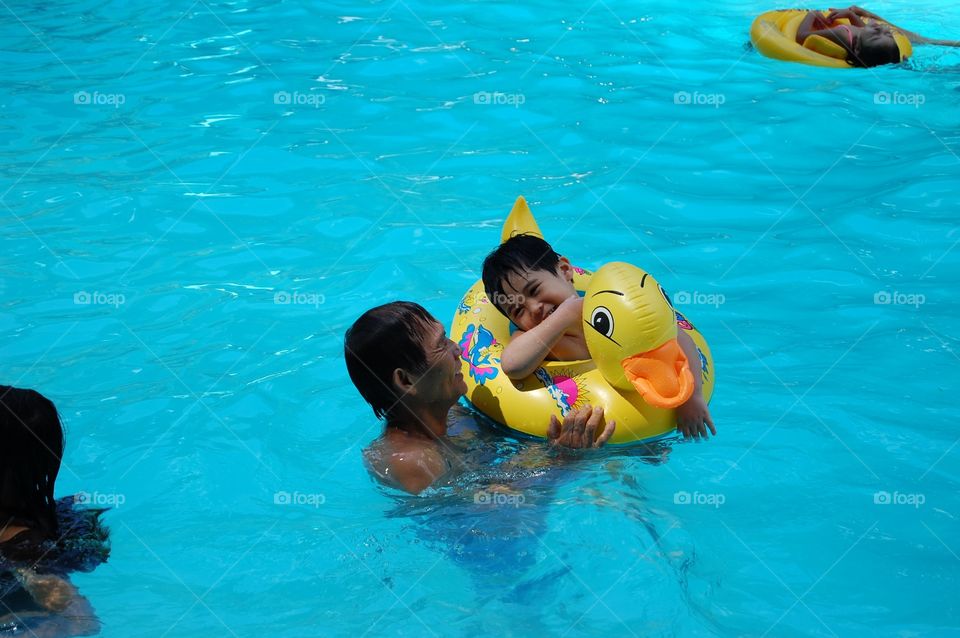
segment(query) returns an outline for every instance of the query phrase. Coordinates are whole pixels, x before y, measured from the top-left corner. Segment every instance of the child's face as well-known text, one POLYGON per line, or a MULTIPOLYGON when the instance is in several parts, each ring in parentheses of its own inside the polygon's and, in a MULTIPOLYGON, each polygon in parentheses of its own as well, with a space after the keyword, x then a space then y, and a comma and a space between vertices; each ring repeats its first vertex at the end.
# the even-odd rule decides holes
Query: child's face
POLYGON ((858 31, 855 46, 856 53, 869 67, 881 64, 900 62, 900 53, 896 41, 890 28, 880 23, 871 23, 858 31))
POLYGON ((556 272, 541 270, 525 270, 521 273, 510 273, 502 283, 505 298, 493 300, 520 329, 526 331, 538 325, 558 307, 565 300, 576 294, 573 284, 573 270, 569 262, 565 257, 561 257, 556 272))

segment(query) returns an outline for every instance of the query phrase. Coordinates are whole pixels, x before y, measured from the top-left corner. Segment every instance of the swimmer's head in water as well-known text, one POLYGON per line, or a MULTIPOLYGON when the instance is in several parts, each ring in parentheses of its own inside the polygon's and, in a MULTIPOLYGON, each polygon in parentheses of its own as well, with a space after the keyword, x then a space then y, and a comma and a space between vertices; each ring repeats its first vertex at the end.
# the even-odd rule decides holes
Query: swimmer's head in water
POLYGON ((58 532, 54 486, 60 468, 64 445, 64 434, 56 408, 51 401, 36 391, 0 385, 0 480, 0 527, 12 521, 14 525, 34 528, 52 537, 58 532))
POLYGON ((399 398, 392 380, 394 370, 400 368, 414 374, 422 373, 428 366, 424 350, 424 340, 435 320, 425 309, 416 303, 397 301, 370 309, 354 322, 345 335, 344 354, 349 376, 361 395, 370 405, 378 418, 386 417, 399 398))
POLYGON ((901 52, 890 26, 883 23, 873 22, 859 29, 854 39, 853 48, 849 60, 854 66, 863 67, 871 67, 901 62, 902 58, 901 52))
POLYGON ((344 355, 349 376, 361 395, 371 406, 377 417, 390 419, 392 411, 397 407, 408 393, 415 393, 417 400, 422 402, 439 401, 454 403, 466 390, 460 371, 459 349, 455 343, 446 337, 443 326, 421 306, 413 302, 397 301, 373 308, 364 313, 347 331, 344 343, 344 355), (412 386, 405 389, 398 384, 398 372, 404 383, 410 382, 412 386))

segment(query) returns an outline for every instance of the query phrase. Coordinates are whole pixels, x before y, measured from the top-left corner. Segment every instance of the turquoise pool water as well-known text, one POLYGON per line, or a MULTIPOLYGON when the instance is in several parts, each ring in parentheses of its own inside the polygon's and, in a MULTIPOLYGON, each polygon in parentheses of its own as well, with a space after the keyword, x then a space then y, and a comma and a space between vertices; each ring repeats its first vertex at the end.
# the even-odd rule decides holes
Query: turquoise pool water
MULTIPOLYGON (((957 415, 954 397, 960 333, 957 316, 960 53, 921 48, 911 68, 840 72, 769 61, 744 46, 753 16, 772 7, 762 2, 614 3, 330 3, 91 3, 65 5, 3 4, 0 116, 3 187, 0 241, 0 357, 4 382, 39 389, 56 401, 67 426, 68 450, 58 489, 110 505, 111 562, 74 580, 103 620, 103 636, 322 635, 950 636, 960 634, 957 415), (368 478, 359 452, 380 430, 346 377, 341 355, 343 330, 366 308, 397 298, 417 300, 447 323, 498 236, 501 221, 519 194, 526 195, 549 240, 584 268, 623 259, 653 271, 711 342, 719 378, 711 407, 720 435, 706 444, 670 443, 654 450, 606 450, 547 468, 500 472, 494 460, 538 448, 482 429, 468 446, 477 468, 458 484, 413 500, 382 489, 368 478), (472 496, 490 481, 509 482, 525 497, 522 506, 481 507, 472 496)), ((931 37, 960 37, 960 6, 924 0, 867 6, 931 37)))

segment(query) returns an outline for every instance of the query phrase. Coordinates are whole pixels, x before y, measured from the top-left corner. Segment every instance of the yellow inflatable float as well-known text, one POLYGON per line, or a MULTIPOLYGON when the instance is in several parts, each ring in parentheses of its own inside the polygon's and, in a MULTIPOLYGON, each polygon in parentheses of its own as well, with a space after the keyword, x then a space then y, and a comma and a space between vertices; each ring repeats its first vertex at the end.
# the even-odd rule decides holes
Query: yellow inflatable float
MULTIPOLYGON (((758 51, 765 56, 776 59, 818 66, 838 68, 854 68, 847 60, 847 51, 841 46, 821 36, 815 35, 808 36, 802 46, 796 42, 797 32, 801 23, 808 13, 808 10, 777 10, 764 13, 755 19, 751 27, 751 40, 758 51)), ((893 28, 894 37, 900 50, 902 62, 912 54, 912 46, 907 36, 893 28)), ((837 24, 850 24, 848 19, 839 19, 837 24)), ((866 18, 863 22, 870 23, 872 19, 866 18)), ((830 11, 823 11, 825 17, 830 11)))
MULTIPOLYGON (((518 382, 511 381, 500 368, 500 356, 511 335, 511 322, 490 303, 480 280, 467 291, 455 312, 450 335, 459 345, 468 401, 487 416, 515 430, 544 438, 552 415, 560 417, 584 405, 603 406, 605 419, 616 421, 616 430, 608 443, 628 443, 651 439, 671 432, 676 426, 675 409, 690 397, 695 384, 686 358, 676 339, 678 327, 689 334, 697 346, 702 368, 702 390, 705 400, 710 400, 714 384, 713 361, 706 340, 680 312, 675 310, 665 291, 651 275, 630 264, 615 262, 604 265, 594 274, 575 267, 574 287, 584 298, 583 314, 585 339, 593 359, 577 361, 545 361, 532 375, 518 382)), ((543 236, 523 197, 518 198, 504 225, 500 241, 521 233, 543 236)))

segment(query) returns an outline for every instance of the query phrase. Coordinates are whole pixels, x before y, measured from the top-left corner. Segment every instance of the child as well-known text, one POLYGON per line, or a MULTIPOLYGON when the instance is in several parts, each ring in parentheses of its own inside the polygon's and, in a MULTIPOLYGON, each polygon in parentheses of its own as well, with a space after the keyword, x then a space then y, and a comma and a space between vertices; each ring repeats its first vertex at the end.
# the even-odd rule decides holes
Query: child
POLYGON ((35 391, 0 385, 0 538, 0 633, 27 631, 32 635, 88 635, 99 631, 99 625, 88 602, 66 578, 66 572, 74 570, 89 571, 108 557, 107 531, 98 520, 103 510, 73 508, 73 497, 55 501, 54 488, 63 455, 64 437, 58 413, 53 403, 35 391))
POLYGON ((833 10, 825 17, 820 11, 810 11, 798 28, 796 42, 802 46, 810 35, 822 36, 847 50, 847 60, 851 65, 859 67, 869 67, 902 62, 903 56, 894 37, 894 29, 907 37, 913 44, 934 44, 948 46, 960 46, 960 42, 929 39, 896 26, 875 14, 856 6, 852 6, 847 9, 833 10), (848 19, 850 24, 836 24, 839 19, 848 19), (863 23, 863 17, 872 20, 869 24, 863 23))
MULTIPOLYGON (((484 260, 482 277, 488 298, 517 328, 501 356, 501 368, 510 379, 521 379, 532 373, 545 360, 577 360, 590 358, 583 332, 582 310, 583 302, 573 287, 573 268, 568 259, 557 254, 547 242, 537 236, 521 234, 513 237, 502 244, 484 260)), ((696 384, 695 391, 688 401, 676 409, 678 429, 686 437, 707 437, 707 426, 712 434, 716 434, 701 388, 702 379, 700 357, 691 338, 678 328, 678 340, 686 355, 696 384)))

